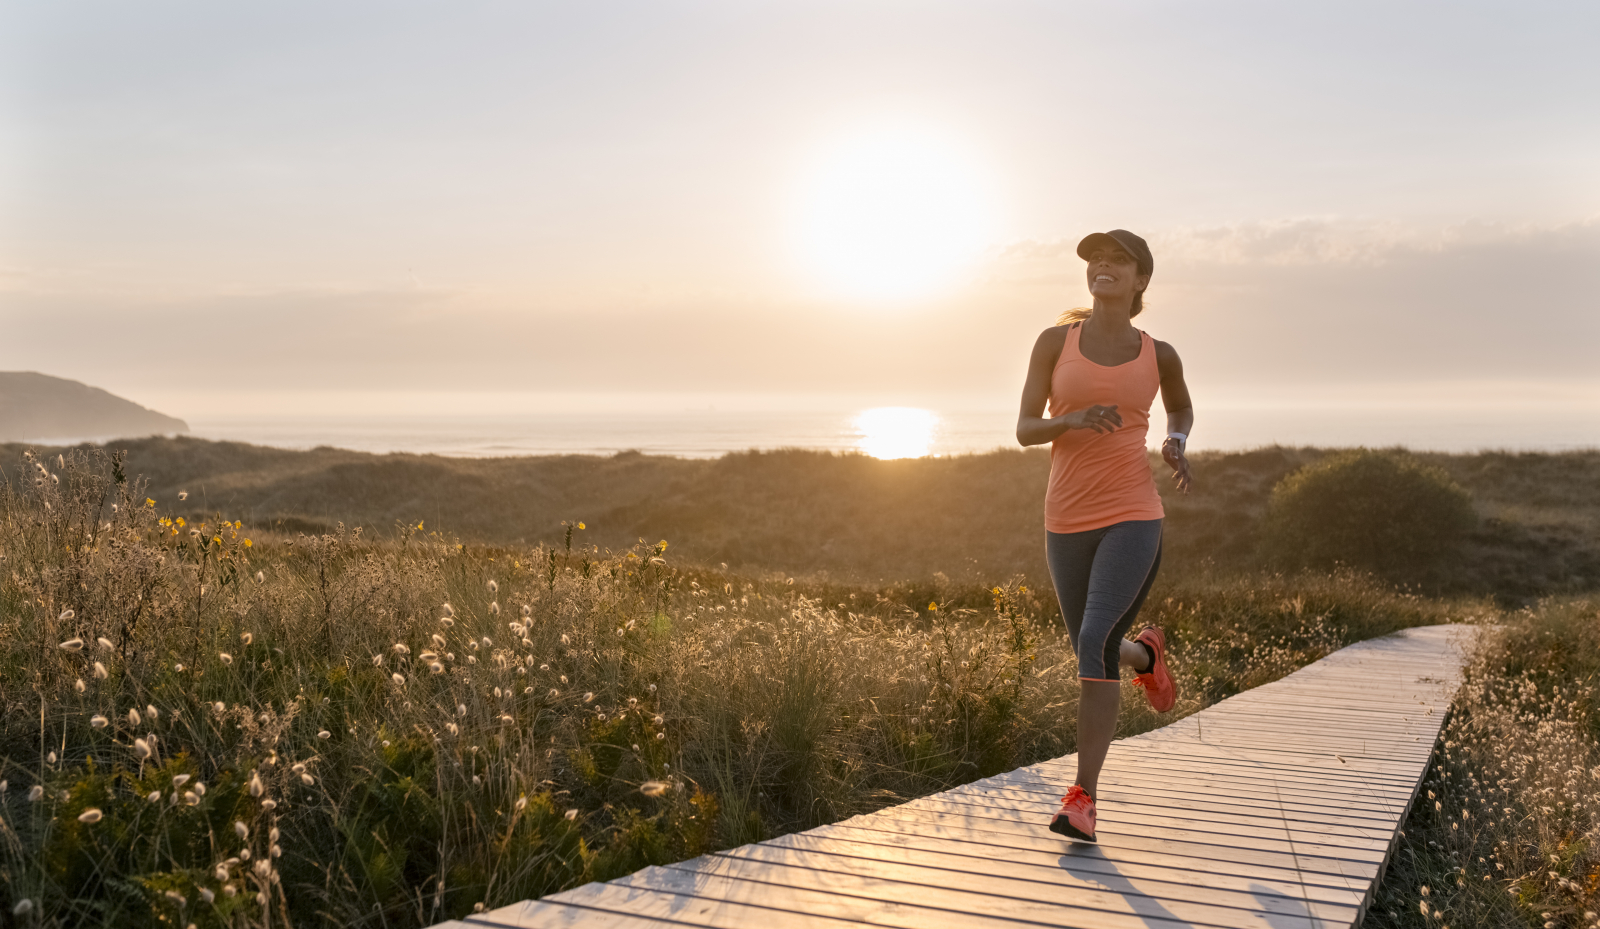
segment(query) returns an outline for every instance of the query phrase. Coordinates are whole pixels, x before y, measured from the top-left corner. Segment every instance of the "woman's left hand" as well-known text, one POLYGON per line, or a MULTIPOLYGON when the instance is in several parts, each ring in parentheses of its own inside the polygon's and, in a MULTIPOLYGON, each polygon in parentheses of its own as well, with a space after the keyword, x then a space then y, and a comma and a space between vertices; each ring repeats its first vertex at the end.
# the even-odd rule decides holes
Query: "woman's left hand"
POLYGON ((1174 437, 1168 437, 1162 447, 1162 458, 1174 471, 1173 478, 1180 492, 1188 494, 1192 485, 1192 474, 1190 465, 1185 455, 1182 441, 1174 437))

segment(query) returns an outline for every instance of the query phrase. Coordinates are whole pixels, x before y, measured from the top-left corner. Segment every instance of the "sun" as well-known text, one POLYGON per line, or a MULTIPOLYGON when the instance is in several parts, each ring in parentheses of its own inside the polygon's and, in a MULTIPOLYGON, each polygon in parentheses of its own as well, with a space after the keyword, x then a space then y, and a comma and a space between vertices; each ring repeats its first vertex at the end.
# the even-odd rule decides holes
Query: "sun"
POLYGON ((953 137, 923 127, 885 125, 843 136, 823 148, 812 161, 797 194, 795 232, 799 255, 813 279, 833 296, 870 301, 904 301, 933 296, 959 281, 995 236, 995 197, 989 174, 978 159, 953 137))
POLYGON ((853 421, 859 438, 858 447, 866 454, 881 459, 918 458, 927 456, 940 418, 931 411, 917 408, 881 407, 862 411, 853 421))

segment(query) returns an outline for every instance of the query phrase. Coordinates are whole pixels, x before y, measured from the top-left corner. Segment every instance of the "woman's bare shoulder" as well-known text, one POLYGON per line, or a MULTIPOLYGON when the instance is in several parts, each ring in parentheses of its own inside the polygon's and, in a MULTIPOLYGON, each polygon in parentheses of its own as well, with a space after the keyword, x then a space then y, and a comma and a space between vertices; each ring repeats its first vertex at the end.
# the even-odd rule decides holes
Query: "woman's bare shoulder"
POLYGON ((1068 333, 1077 323, 1051 326, 1042 331, 1036 341, 1036 348, 1051 347, 1060 348, 1064 343, 1068 333))
POLYGON ((1169 343, 1153 339, 1156 359, 1158 366, 1164 373, 1182 372, 1182 362, 1175 348, 1169 343))

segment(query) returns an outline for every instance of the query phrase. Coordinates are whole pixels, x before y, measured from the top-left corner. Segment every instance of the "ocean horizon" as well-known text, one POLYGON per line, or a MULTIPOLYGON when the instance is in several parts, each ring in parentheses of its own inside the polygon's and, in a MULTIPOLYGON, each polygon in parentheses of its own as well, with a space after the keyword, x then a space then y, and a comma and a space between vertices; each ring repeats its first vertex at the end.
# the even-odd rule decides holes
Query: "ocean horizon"
MULTIPOLYGON (((691 458, 712 458, 732 452, 794 448, 893 458, 962 455, 1015 447, 1013 411, 905 407, 872 407, 844 410, 800 411, 700 410, 429 416, 246 416, 201 418, 190 422, 192 437, 292 449, 334 447, 363 452, 432 454, 455 457, 493 457, 572 454, 608 455, 626 451, 691 458)), ((1352 409, 1226 408, 1201 412, 1189 444, 1191 451, 1232 451, 1272 445, 1405 447, 1418 451, 1563 451, 1600 446, 1600 411, 1568 408, 1525 411, 1515 416, 1450 409, 1352 409)), ((1150 445, 1157 446, 1164 433, 1159 412, 1150 429, 1150 445)))

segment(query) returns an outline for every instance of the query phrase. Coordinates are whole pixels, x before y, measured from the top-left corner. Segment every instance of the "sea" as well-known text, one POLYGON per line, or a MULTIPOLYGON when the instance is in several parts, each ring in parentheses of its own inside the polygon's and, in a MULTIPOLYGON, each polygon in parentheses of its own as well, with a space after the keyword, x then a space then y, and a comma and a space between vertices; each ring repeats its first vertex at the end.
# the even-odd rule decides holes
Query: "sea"
MULTIPOLYGON (((376 453, 409 453, 472 457, 579 454, 610 455, 626 451, 691 458, 717 457, 732 452, 797 448, 895 458, 960 455, 1014 447, 1015 409, 957 409, 911 406, 867 406, 816 411, 687 409, 643 413, 618 411, 442 416, 367 415, 217 416, 191 419, 193 436, 301 450, 324 446, 376 453)), ((1191 450, 1243 450, 1270 445, 1341 447, 1362 445, 1453 452, 1488 450, 1553 451, 1600 447, 1599 404, 1509 411, 1460 408, 1226 407, 1201 411, 1188 444, 1191 450)), ((1154 448, 1165 434, 1159 412, 1149 435, 1154 448)))

